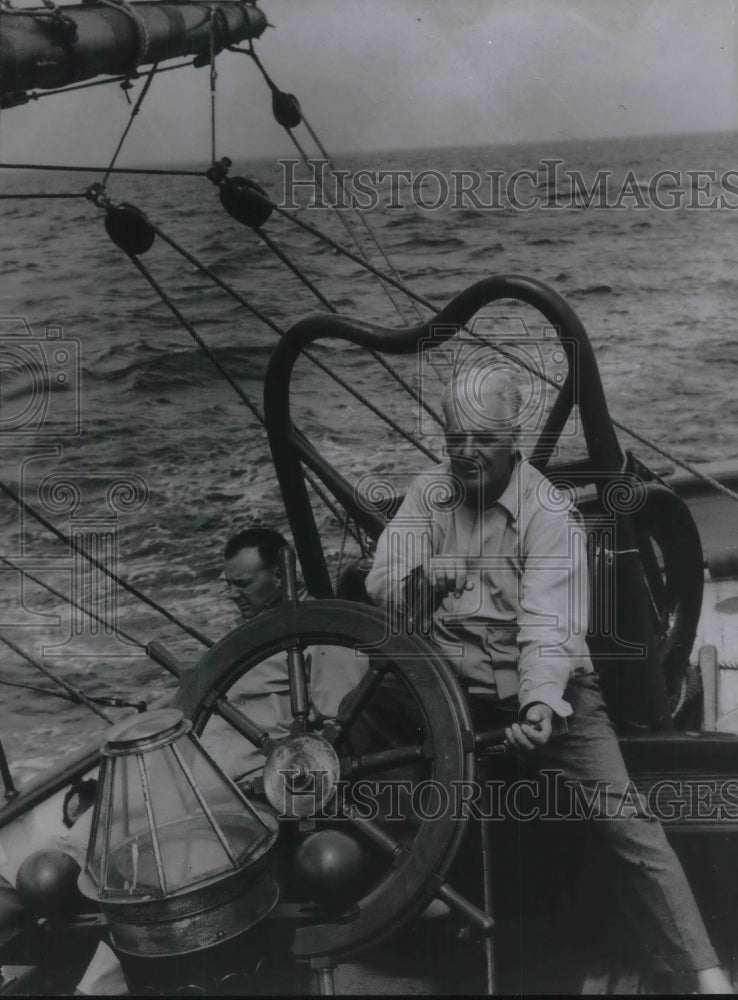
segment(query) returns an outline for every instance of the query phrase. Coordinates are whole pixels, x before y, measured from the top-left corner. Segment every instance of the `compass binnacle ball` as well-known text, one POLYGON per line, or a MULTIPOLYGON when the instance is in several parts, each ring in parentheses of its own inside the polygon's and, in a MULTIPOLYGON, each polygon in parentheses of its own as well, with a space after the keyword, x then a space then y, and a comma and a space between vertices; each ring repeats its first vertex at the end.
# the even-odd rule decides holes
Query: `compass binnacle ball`
POLYGON ((297 849, 294 862, 298 880, 313 901, 332 909, 343 908, 358 899, 365 890, 370 859, 362 846, 350 835, 340 831, 324 830, 309 834, 297 849))
POLYGON ((81 869, 77 861, 67 853, 52 848, 35 852, 27 857, 20 866, 16 878, 16 888, 26 909, 38 916, 54 917, 76 912, 82 899, 76 883, 81 869))

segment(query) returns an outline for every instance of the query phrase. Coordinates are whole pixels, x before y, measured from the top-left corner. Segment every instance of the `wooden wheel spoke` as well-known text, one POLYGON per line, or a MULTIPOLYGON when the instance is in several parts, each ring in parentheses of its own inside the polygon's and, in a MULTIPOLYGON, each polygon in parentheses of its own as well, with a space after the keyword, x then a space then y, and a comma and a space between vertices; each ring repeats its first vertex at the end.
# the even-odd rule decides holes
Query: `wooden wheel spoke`
MULTIPOLYGON (((391 934, 437 892, 461 844, 468 816, 456 817, 445 811, 436 819, 426 818, 425 797, 415 811, 411 781, 392 781, 391 766, 421 771, 440 786, 449 788, 456 781, 474 778, 472 727, 468 709, 452 670, 419 635, 388 633, 385 613, 369 606, 325 599, 302 604, 292 601, 236 628, 205 654, 195 670, 185 672, 176 702, 192 721, 194 733, 201 735, 214 715, 227 724, 233 739, 244 738, 265 760, 265 775, 244 772, 238 781, 252 798, 266 793, 266 771, 278 765, 281 750, 304 756, 308 745, 322 745, 334 763, 336 799, 327 799, 305 818, 305 831, 316 823, 314 850, 323 853, 333 821, 371 849, 364 873, 374 886, 367 891, 360 885, 350 920, 336 919, 327 912, 297 928, 291 952, 299 959, 355 953, 376 940, 378 934, 391 934), (302 652, 326 646, 370 652, 367 673, 342 699, 333 718, 320 717, 323 728, 310 733, 308 669, 302 652), (271 740, 272 727, 240 694, 229 703, 227 693, 270 658, 291 656, 291 733, 283 740, 271 740), (391 812, 408 814, 408 826, 394 824, 388 835, 383 834, 383 800, 389 795, 391 812), (377 776, 340 781, 340 760, 353 758, 348 767, 379 771, 377 776), (383 849, 367 843, 367 837, 382 841, 383 849)), ((231 759, 233 748, 225 744, 223 751, 231 759)))
MULTIPOLYGON (((492 916, 478 907, 437 876, 429 878, 429 883, 435 887, 434 895, 443 900, 464 919, 470 921, 485 935, 490 934, 495 926, 492 916)), ((407 850, 378 824, 372 820, 359 817, 355 810, 348 810, 347 817, 354 827, 386 855, 393 858, 397 865, 407 853, 407 850)))
POLYGON ((293 719, 292 732, 306 732, 309 728, 310 703, 308 689, 306 662, 303 648, 299 644, 288 647, 287 654, 287 661, 291 711, 293 719))
POLYGON ((385 660, 378 663, 371 663, 366 673, 341 706, 336 718, 323 730, 323 737, 335 746, 339 745, 346 737, 351 727, 368 705, 373 695, 382 682, 389 666, 385 660))
POLYGON ((341 762, 341 777, 354 776, 393 768, 399 765, 432 759, 433 755, 432 747, 426 743, 422 745, 407 746, 369 753, 354 757, 343 758, 341 762))
POLYGON ((266 747, 270 740, 268 732, 262 730, 240 710, 225 698, 221 696, 215 704, 214 712, 254 746, 257 750, 264 752, 266 747))
POLYGON ((397 862, 407 854, 407 850, 375 821, 359 815, 355 807, 348 807, 344 817, 364 836, 389 857, 394 857, 397 862))

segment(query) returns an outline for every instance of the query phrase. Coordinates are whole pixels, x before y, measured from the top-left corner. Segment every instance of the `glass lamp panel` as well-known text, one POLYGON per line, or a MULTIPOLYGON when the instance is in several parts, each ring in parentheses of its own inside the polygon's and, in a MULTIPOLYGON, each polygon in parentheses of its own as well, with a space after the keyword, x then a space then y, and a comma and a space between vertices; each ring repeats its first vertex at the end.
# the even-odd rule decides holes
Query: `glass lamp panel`
POLYGON ((121 722, 111 731, 103 757, 98 813, 89 850, 90 870, 103 897, 162 897, 241 867, 272 833, 240 793, 208 757, 178 710, 165 709, 121 722))
POLYGON ((204 752, 196 737, 189 733, 186 738, 179 741, 177 745, 187 768, 196 783, 212 814, 227 838, 232 852, 239 863, 243 862, 268 833, 268 829, 250 805, 224 777, 204 752))
MULTIPOLYGON (((109 853, 105 889, 136 895, 160 894, 162 889, 155 860, 151 833, 137 755, 113 757, 114 766, 112 816, 109 838, 109 853)), ((100 828, 105 829, 104 819, 100 828)))
MULTIPOLYGON (((173 892, 214 875, 234 869, 226 849, 194 790, 171 744, 146 755, 146 765, 152 790, 152 803, 168 891, 173 892)), ((180 740, 176 745, 180 746, 186 741, 180 740)))
POLYGON ((86 867, 98 888, 102 888, 103 874, 102 870, 103 854, 103 843, 106 835, 105 816, 109 812, 110 792, 113 779, 114 760, 104 757, 101 762, 100 781, 91 830, 91 838, 88 845, 87 862, 86 867))

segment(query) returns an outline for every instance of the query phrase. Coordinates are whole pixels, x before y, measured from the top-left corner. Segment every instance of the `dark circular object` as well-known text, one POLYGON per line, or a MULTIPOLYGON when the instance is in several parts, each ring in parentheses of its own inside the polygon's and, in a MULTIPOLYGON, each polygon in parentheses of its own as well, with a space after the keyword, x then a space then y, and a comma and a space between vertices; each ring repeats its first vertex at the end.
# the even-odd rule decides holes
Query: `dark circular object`
POLYGON ((77 880, 81 870, 76 860, 64 852, 51 849, 36 852, 25 859, 18 871, 16 879, 16 888, 25 907, 34 914, 45 917, 54 917, 69 914, 77 910, 81 902, 81 897, 77 885, 77 880))
MULTIPOLYGON (((658 658, 663 674, 672 716, 676 717, 684 702, 684 688, 691 650, 694 644, 702 602, 704 579, 703 553, 699 532, 689 509, 683 499, 666 487, 656 483, 643 484, 643 501, 631 516, 636 534, 644 577, 649 596, 655 632, 658 658)), ((618 687, 625 673, 622 662, 606 658, 595 660, 595 666, 602 682, 609 708, 619 724, 628 724, 630 709, 623 714, 618 707, 618 687)), ((593 590, 601 595, 607 593, 600 578, 601 569, 595 564, 593 575, 593 590)), ((598 501, 581 503, 578 508, 585 516, 599 512, 598 501)), ((593 640, 596 653, 607 649, 606 645, 599 649, 601 641, 596 635, 593 640)))
POLYGON ((144 214, 132 205, 124 203, 108 209, 105 220, 105 227, 108 234, 115 244, 127 253, 136 256, 146 253, 154 243, 155 237, 155 231, 144 214))
POLYGON ((357 899, 365 887, 368 857, 362 846, 352 836, 338 830, 322 830, 311 834, 298 847, 294 859, 295 871, 298 881, 307 892, 312 900, 331 909, 340 909, 357 899))
POLYGON ((272 108, 275 119, 282 126, 286 128, 296 128, 302 121, 301 109, 297 99, 294 95, 277 90, 274 90, 272 94, 272 108))
POLYGON ((268 204, 266 192, 256 183, 244 177, 224 178, 220 186, 220 199, 223 206, 230 215, 238 221, 253 228, 259 228, 267 222, 272 213, 272 207, 268 204))
POLYGON ((704 558, 699 531, 685 501, 666 487, 659 484, 647 484, 645 505, 634 514, 634 521, 642 550, 650 557, 644 560, 645 578, 658 619, 656 626, 659 658, 663 671, 672 708, 676 705, 689 664, 689 658, 695 640, 702 604, 704 581, 704 558))
MULTIPOLYGON (((175 703, 192 720, 195 733, 200 734, 217 710, 220 700, 237 681, 268 658, 298 645, 305 647, 321 644, 345 648, 352 656, 355 650, 369 650, 393 679, 411 694, 422 721, 422 742, 434 750, 424 761, 428 779, 446 788, 453 787, 453 782, 473 781, 476 773, 471 719, 465 697, 451 668, 421 636, 388 631, 385 614, 375 607, 337 600, 316 600, 291 608, 276 608, 233 630, 215 645, 186 676, 175 703)), ((468 816, 455 816, 450 809, 435 819, 420 818, 405 852, 379 871, 372 869, 372 886, 361 885, 361 898, 355 899, 351 920, 333 920, 325 913, 318 924, 302 926, 293 943, 293 953, 298 959, 330 954, 335 960, 383 940, 423 910, 432 896, 436 876, 445 876, 461 844, 468 816)), ((361 819, 353 815, 339 815, 335 821, 363 838, 361 819)))
POLYGON ((97 781, 93 779, 79 779, 67 790, 63 802, 63 822, 67 828, 71 828, 78 819, 90 808, 94 805, 97 789, 97 781))

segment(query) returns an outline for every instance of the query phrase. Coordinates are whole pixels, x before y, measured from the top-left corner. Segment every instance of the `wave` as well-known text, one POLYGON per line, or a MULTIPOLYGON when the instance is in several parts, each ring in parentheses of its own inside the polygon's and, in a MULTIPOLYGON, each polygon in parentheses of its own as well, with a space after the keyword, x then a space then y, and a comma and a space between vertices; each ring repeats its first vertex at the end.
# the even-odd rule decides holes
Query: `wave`
POLYGON ((597 296, 613 294, 613 289, 609 284, 602 283, 571 290, 568 294, 573 297, 597 296))
POLYGON ((708 283, 708 287, 711 295, 728 293, 731 297, 738 294, 738 280, 730 276, 726 276, 715 280, 708 283))
MULTIPOLYGON (((104 370, 91 366, 84 369, 86 376, 102 382, 112 382, 133 377, 133 388, 154 388, 158 386, 172 386, 193 385, 212 380, 222 380, 221 375, 206 355, 196 347, 190 349, 171 349, 151 357, 141 358, 120 367, 108 367, 104 370)), ((261 379, 274 345, 268 344, 254 344, 247 346, 230 346, 213 348, 213 353, 234 378, 261 379)))
POLYGON ((574 243, 571 239, 563 238, 535 237, 537 238, 531 238, 526 241, 526 244, 530 246, 556 246, 574 243))
MULTIPOLYGON (((167 607, 217 637, 231 609, 220 602, 215 581, 224 539, 236 528, 256 521, 288 529, 263 432, 172 316, 109 241, 87 203, 48 203, 3 210, 0 299, 5 316, 27 315, 37 338, 43 338, 43 320, 64 325, 64 336, 79 339, 85 384, 83 434, 63 441, 62 468, 78 462, 90 468, 134 469, 145 477, 151 493, 147 510, 120 521, 120 567, 167 607)), ((731 341, 737 286, 728 269, 734 219, 730 212, 529 212, 465 208, 425 212, 409 205, 407 210, 371 213, 370 221, 404 275, 422 274, 421 288, 438 305, 494 269, 539 273, 585 312, 614 412, 700 459, 738 454, 738 427, 731 410, 731 371, 738 370, 738 349, 731 341), (659 417, 649 387, 662 385, 662 399, 684 405, 659 417), (669 379, 676 337, 687 344, 669 379), (658 278, 633 259, 636 248, 641 260, 659 267, 658 278), (636 266, 643 286, 633 288, 636 266)), ((236 277, 246 296, 284 327, 315 311, 323 311, 249 232, 208 209, 189 214, 192 182, 174 179, 161 199, 158 181, 144 179, 139 184, 153 218, 224 277, 236 277)), ((296 420, 320 450, 350 477, 375 466, 390 471, 425 466, 423 457, 390 445, 385 432, 321 375, 313 378, 306 365, 295 386, 296 420)), ((219 292, 203 294, 202 278, 157 242, 150 256, 163 285, 214 343, 216 356, 257 402, 261 400, 261 379, 276 338, 219 292)), ((279 235, 280 245, 314 274, 328 298, 371 322, 381 322, 389 310, 376 281, 319 242, 293 229, 279 235)), ((630 167, 643 179, 669 163, 698 162, 705 154, 704 136, 673 149, 676 139, 639 141, 635 160, 633 144, 577 146, 572 154, 590 186, 602 162, 611 164, 621 178, 630 167)), ((363 352, 332 343, 324 349, 340 356, 341 369, 382 409, 400 418, 400 390, 379 371, 375 378, 363 352)), ((28 725, 13 758, 40 770, 82 731, 81 710, 70 709, 61 737, 28 725)), ((192 642, 121 594, 126 629, 164 640, 185 662, 200 654, 192 642)), ((115 670, 90 658, 98 691, 109 681, 118 693, 140 693, 143 679, 162 683, 142 659, 132 671, 115 670)), ((1 513, 5 551, 18 552, 22 543, 51 560, 57 545, 20 526, 15 508, 1 513)), ((316 515, 327 552, 337 552, 343 527, 316 501, 316 515)), ((0 722, 11 730, 17 705, 33 711, 40 700, 26 693, 6 699, 0 722)), ((509 173, 519 165, 519 149, 489 155, 509 173)), ((459 151, 433 151, 441 167, 458 168, 459 151)), ((352 244, 337 222, 326 220, 326 230, 348 248, 352 244)), ((2 462, 10 482, 19 474, 8 448, 2 462)), ((54 418, 67 399, 56 394, 49 409, 54 418)), ((726 143, 718 166, 731 166, 733 153, 726 143)), ((17 389, 3 374, 3 390, 17 389)))
POLYGON ((402 242, 396 245, 398 249, 409 248, 433 248, 440 247, 446 250, 451 250, 461 248, 466 246, 466 241, 462 238, 445 233, 440 235, 413 236, 402 242))

